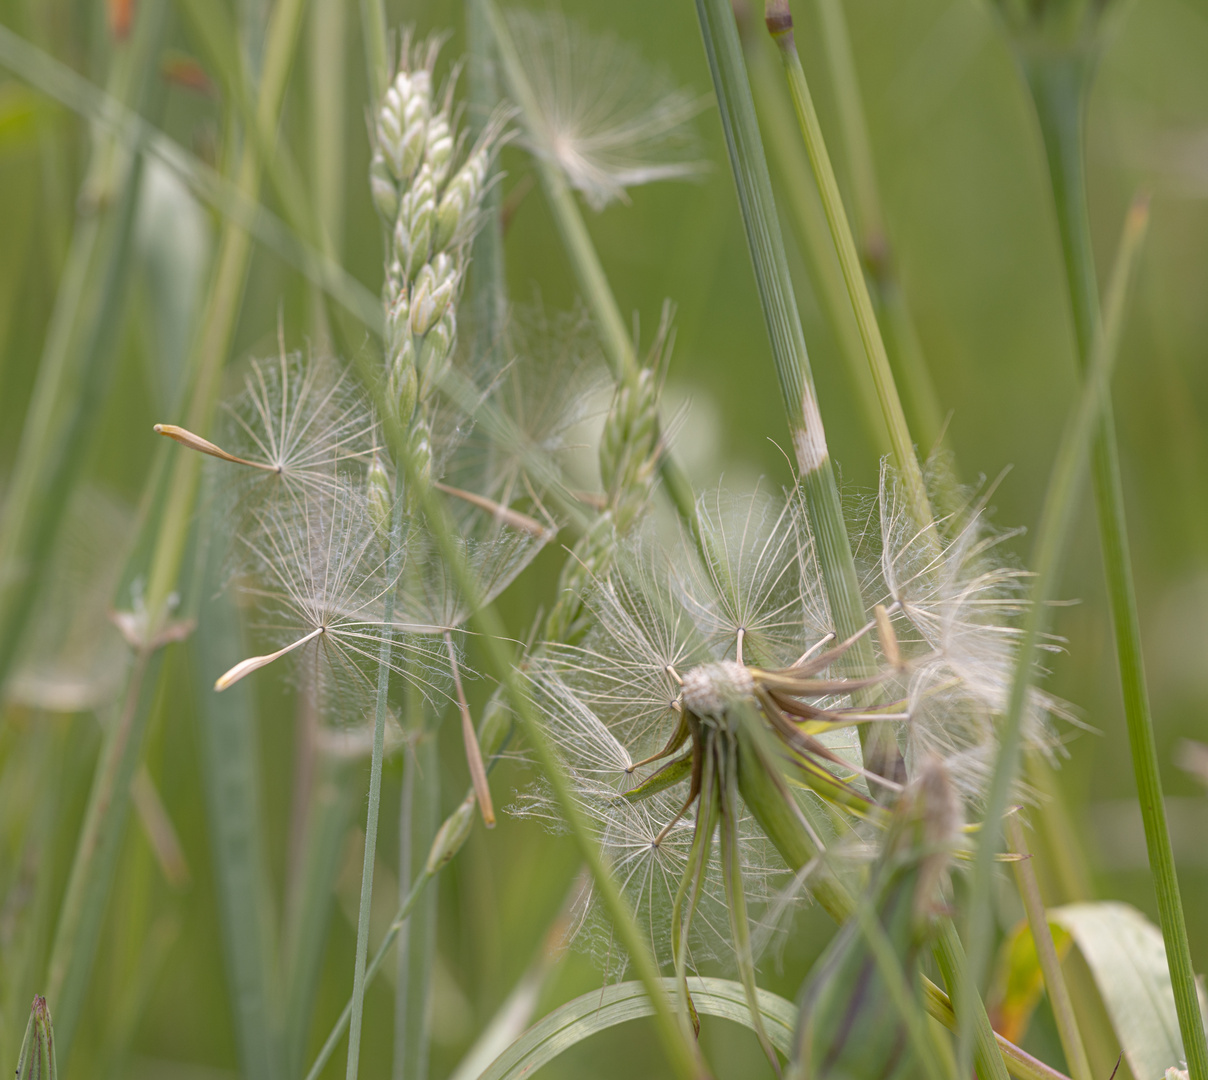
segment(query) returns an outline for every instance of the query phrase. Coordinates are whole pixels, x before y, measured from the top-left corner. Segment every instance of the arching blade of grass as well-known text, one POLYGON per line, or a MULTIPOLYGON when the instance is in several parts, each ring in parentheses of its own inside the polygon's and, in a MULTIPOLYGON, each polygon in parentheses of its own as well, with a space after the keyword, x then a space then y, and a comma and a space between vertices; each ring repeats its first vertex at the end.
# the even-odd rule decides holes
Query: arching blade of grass
MULTIPOLYGON (((276 1080, 285 1076, 281 1034, 282 1018, 276 962, 277 929, 271 900, 259 791, 259 737, 253 686, 247 681, 236 684, 220 696, 210 688, 213 673, 226 670, 239 654, 242 635, 238 617, 228 597, 218 596, 203 608, 195 638, 196 680, 201 698, 199 720, 211 852, 216 871, 219 913, 239 1058, 244 1075, 276 1080)), ((205 595, 213 596, 221 582, 220 555, 211 549, 208 560, 205 595)))
MULTIPOLYGON (((1118 448, 1111 401, 1104 402, 1092 451, 1092 479, 1130 748, 1162 932, 1165 940, 1183 1041, 1192 1080, 1208 1080, 1208 1045, 1198 1004, 1184 916, 1167 822, 1140 639, 1140 627, 1132 571, 1118 448)), ((1087 380, 1093 379, 1100 313, 1087 206, 1083 136, 1083 116, 1093 68, 1093 53, 1050 53, 1037 51, 1034 55, 1021 53, 1020 58, 1037 111, 1054 197, 1080 360, 1087 380)))
MULTIPOLYGON (((651 1004, 644 984, 635 981, 617 984, 584 995, 557 1008, 532 1027, 488 1068, 478 1080, 519 1080, 532 1074, 567 1050, 593 1035, 621 1023, 652 1014, 651 1004)), ((694 1005, 700 1015, 726 1019, 751 1028, 753 1023, 742 985, 730 980, 694 977, 687 981, 694 1005)), ((773 1045, 783 1053, 788 1053, 796 1020, 796 1009, 791 1003, 764 989, 758 992, 760 1016, 773 1045)), ((662 979, 668 994, 675 993, 676 979, 662 979)))
MULTIPOLYGON (((1112 276, 1104 324, 1097 333, 1085 382, 1066 426, 1050 478, 1036 536, 1032 565, 1035 575, 1020 643, 1006 714, 1000 726, 998 756, 987 799, 984 823, 979 836, 969 906, 970 995, 988 964, 991 942, 991 882, 995 856, 1001 843, 1003 817, 1014 785, 1022 746, 1021 726, 1035 671, 1038 647, 1047 626, 1061 562, 1077 502, 1077 495, 1092 437, 1101 438, 1103 411, 1107 408, 1110 379, 1119 346, 1130 277, 1145 229, 1148 213, 1147 202, 1137 201, 1129 212, 1112 276)), ((960 1060, 968 1061, 969 1030, 962 1028, 960 1060)))

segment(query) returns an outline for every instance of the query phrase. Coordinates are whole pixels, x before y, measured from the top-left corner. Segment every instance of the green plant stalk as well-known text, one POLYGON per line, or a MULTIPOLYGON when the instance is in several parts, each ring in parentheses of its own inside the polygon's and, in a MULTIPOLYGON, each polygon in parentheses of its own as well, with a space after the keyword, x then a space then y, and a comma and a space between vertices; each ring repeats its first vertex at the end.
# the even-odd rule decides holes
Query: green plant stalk
MULTIPOLYGON (((220 695, 208 685, 213 673, 229 669, 242 637, 239 619, 229 598, 220 595, 205 607, 193 643, 201 688, 200 731, 205 797, 228 981, 240 1063, 244 1076, 273 1080, 286 1076, 282 1039, 282 1018, 276 964, 276 923, 272 906, 259 789, 259 745, 254 690, 250 682, 239 682, 220 695)), ((221 577, 220 557, 213 539, 208 544, 206 582, 209 596, 218 591, 221 577)))
POLYGON ((354 777, 358 763, 335 755, 323 755, 317 772, 318 778, 308 805, 308 817, 303 848, 304 859, 297 887, 290 899, 285 926, 285 988, 284 1045, 289 1076, 302 1074, 315 995, 321 973, 327 926, 334 902, 334 883, 339 873, 344 842, 359 801, 359 789, 354 777))
MULTIPOLYGON (((400 933, 397 960, 393 1073, 395 1080, 420 1080, 427 1076, 430 1047, 431 983, 435 954, 438 897, 435 890, 420 894, 400 933)), ((415 853, 426 859, 439 827, 440 771, 436 724, 420 732, 405 767, 404 798, 400 814, 400 904, 409 894, 415 853)), ((412 706, 422 718, 422 696, 414 693, 412 706)))
MULTIPOLYGON (((392 923, 374 955, 365 968, 365 979, 366 985, 378 971, 410 914, 413 906, 435 873, 426 867, 413 884, 407 898, 399 908, 392 923)), ((340 1040, 349 1028, 354 1001, 350 998, 307 1074, 304 1080, 317 1080, 338 1046, 340 1040)))
MULTIPOLYGON (((731 5, 725 0, 696 0, 698 19, 713 81, 759 294, 796 455, 800 483, 814 535, 831 614, 841 639, 853 636, 865 625, 866 617, 799 316, 793 292, 756 116, 731 5)), ((892 732, 887 726, 873 725, 861 729, 866 766, 888 776, 899 773, 900 755, 892 732)), ((876 668, 871 643, 865 635, 849 651, 846 663, 853 674, 867 674, 876 668)))
POLYGON ((879 400, 898 469, 913 516, 920 527, 926 527, 933 519, 921 472, 851 231, 820 126, 793 38, 792 19, 787 0, 768 0, 766 20, 769 31, 779 47, 806 148, 812 166, 879 400))
POLYGON ((1007 821, 1007 840, 1013 850, 1024 858, 1013 864, 1018 889, 1023 902, 1050 1004, 1072 1080, 1093 1080, 1093 1074, 1077 1023, 1069 990, 1062 972, 1023 829, 1017 817, 1013 816, 1007 821))
MULTIPOLYGON (((154 698, 163 644, 174 636, 164 633, 168 616, 166 600, 175 582, 184 548, 198 476, 197 455, 179 455, 176 462, 173 486, 168 490, 166 515, 160 518, 148 600, 150 625, 145 630, 126 689, 124 710, 107 731, 95 775, 89 803, 52 948, 48 981, 60 1018, 60 1055, 66 1059, 86 988, 88 970, 94 957, 129 803, 129 784, 142 753, 142 744, 154 698)), ((230 295, 231 280, 222 276, 222 268, 240 270, 221 258, 203 326, 203 341, 213 343, 215 332, 225 347, 218 356, 204 349, 197 355, 201 372, 191 414, 200 410, 208 418, 237 305, 218 303, 215 298, 230 295)), ((268 46, 271 63, 266 60, 261 104, 275 113, 282 94, 289 62, 281 41, 289 21, 280 17, 296 0, 286 0, 275 9, 268 46)), ((243 175, 255 194, 254 156, 250 177, 243 175)), ((237 279, 241 290, 247 258, 237 279)), ((230 225, 226 234, 239 231, 230 225)))
MULTIPOLYGON (((1208 1047, 1198 1000, 1176 870, 1167 823, 1140 640, 1140 629, 1131 564, 1117 441, 1110 402, 1104 402, 1094 442, 1092 473, 1102 553, 1115 635, 1125 716, 1147 847, 1183 1043, 1192 1080, 1208 1080, 1208 1047)), ((1099 322, 1099 306, 1088 214, 1084 168, 1083 115, 1092 62, 1089 54, 1023 57, 1024 68, 1040 122, 1054 196, 1078 345, 1086 380, 1093 378, 1094 348, 1099 322)))
POLYGON ((941 436, 943 419, 937 396, 899 280, 889 243, 877 184, 870 136, 844 11, 838 0, 818 0, 817 6, 840 119, 839 130, 851 184, 856 232, 860 239, 859 247, 874 293, 874 304, 890 358, 901 380, 913 419, 915 432, 923 446, 934 446, 941 436))
MULTIPOLYGON (((620 384, 633 378, 638 362, 632 341, 573 194, 560 168, 540 155, 533 158, 548 203, 574 272, 594 317, 615 382, 620 384)), ((537 116, 540 110, 504 20, 493 0, 480 0, 492 33, 508 92, 519 107, 522 115, 537 116)), ((659 458, 660 477, 677 512, 696 538, 695 499, 688 481, 668 449, 659 458)))
POLYGON ((406 449, 405 436, 392 424, 387 425, 388 444, 399 449, 395 458, 406 471, 409 486, 421 495, 426 518, 454 579, 473 614, 472 620, 496 677, 504 684, 516 715, 554 793, 581 854, 592 873, 599 894, 631 963, 648 991, 665 1052, 675 1073, 688 1079, 706 1075, 697 1047, 687 1040, 662 987, 658 969, 624 899, 570 789, 569 780, 537 720, 514 661, 505 644, 507 631, 492 605, 476 604, 478 590, 462 553, 453 540, 454 529, 433 490, 419 482, 406 449))
POLYGON ((768 150, 782 180, 781 192, 787 199, 787 208, 811 279, 844 362, 869 444, 879 459, 892 451, 860 336, 823 209, 813 181, 810 163, 799 138, 795 118, 783 96, 781 76, 759 38, 750 40, 747 49, 748 69, 759 116, 769 133, 768 150))
POLYGON ((360 0, 362 35, 366 56, 366 71, 369 82, 370 100, 376 102, 380 101, 389 87, 392 63, 389 53, 387 23, 384 0, 360 0))
MULTIPOLYGON (((385 592, 383 620, 384 625, 379 654, 379 664, 362 878, 356 940, 346 1080, 356 1080, 358 1073, 370 916, 381 792, 381 778, 386 718, 388 710, 389 676, 393 646, 394 588, 385 592)), ((404 499, 397 498, 392 512, 387 567, 387 581, 394 581, 398 577, 402 554, 404 499)))
MULTIPOLYGON (((933 996, 930 982, 925 980, 930 1011, 939 1019, 971 1041, 973 1061, 976 1065, 977 1076, 986 1080, 1004 1080, 1012 1058, 1007 1048, 1012 1046, 994 1032, 970 969, 970 965, 954 921, 947 917, 940 920, 939 933, 933 947, 933 954, 952 999, 959 1004, 952 1021, 936 1013, 930 1006, 933 996)), ((958 1076, 969 1076, 970 1071, 958 1056, 958 1076)))
POLYGON ((67 1062, 82 1009, 115 870, 130 801, 127 793, 140 755, 131 750, 141 746, 158 688, 164 650, 142 650, 136 654, 121 708, 107 724, 84 818, 57 923, 47 974, 47 995, 58 1018, 56 1036, 60 1061, 67 1062))
MULTIPOLYGON (((1001 841, 1003 818, 1018 769, 1022 743, 1022 721, 1035 669, 1037 650, 1049 621, 1049 602, 1054 595, 1060 563, 1076 505, 1083 469, 1093 436, 1101 436, 1103 411, 1107 408, 1111 374, 1116 360, 1131 276, 1147 222, 1147 202, 1137 200, 1129 210, 1112 275, 1102 328, 1097 332, 1084 385, 1067 422, 1050 477, 1038 525, 1032 561, 1035 576, 1020 641, 1006 713, 999 727, 999 748, 979 838, 970 893, 968 925, 970 972, 969 994, 973 994, 988 963, 991 946, 990 894, 994 860, 1001 841)), ((957 1058, 963 1064, 968 1061, 968 1029, 963 1027, 957 1058)))
MULTIPOLYGON (((81 192, 68 257, 59 288, 0 519, 0 688, 4 685, 22 639, 22 631, 36 600, 60 521, 82 461, 87 437, 98 423, 106 373, 112 368, 113 342, 123 314, 131 226, 140 170, 130 157, 132 140, 104 133, 97 136, 81 192)), ((162 1, 143 11, 130 44, 118 48, 107 80, 111 96, 140 108, 146 93, 147 56, 158 46, 164 5, 162 1)))

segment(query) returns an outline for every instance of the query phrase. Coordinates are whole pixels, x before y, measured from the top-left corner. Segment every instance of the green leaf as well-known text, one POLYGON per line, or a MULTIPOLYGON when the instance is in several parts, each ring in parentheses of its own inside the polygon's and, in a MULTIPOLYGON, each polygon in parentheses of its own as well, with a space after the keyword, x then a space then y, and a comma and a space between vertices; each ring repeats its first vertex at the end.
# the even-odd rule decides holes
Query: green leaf
POLYGON ((1185 1059, 1163 938, 1160 930, 1132 906, 1117 901, 1072 904, 1049 910, 1049 919, 1069 932, 1090 969, 1129 1066, 1137 1080, 1160 1080, 1169 1066, 1182 1066, 1185 1059))
MULTIPOLYGON (((627 1021, 652 1015, 653 1011, 642 983, 634 981, 607 986, 603 991, 592 991, 554 1010, 526 1032, 481 1075, 480 1080, 516 1080, 527 1077, 571 1047, 597 1033, 627 1021)), ((754 1029, 742 985, 736 981, 712 978, 690 978, 688 985, 696 1013, 734 1021, 754 1029)), ((776 1049, 787 1055, 796 1021, 796 1008, 792 1003, 765 990, 758 990, 759 1009, 768 1036, 776 1049)), ((661 979, 668 994, 676 993, 675 979, 661 979)))

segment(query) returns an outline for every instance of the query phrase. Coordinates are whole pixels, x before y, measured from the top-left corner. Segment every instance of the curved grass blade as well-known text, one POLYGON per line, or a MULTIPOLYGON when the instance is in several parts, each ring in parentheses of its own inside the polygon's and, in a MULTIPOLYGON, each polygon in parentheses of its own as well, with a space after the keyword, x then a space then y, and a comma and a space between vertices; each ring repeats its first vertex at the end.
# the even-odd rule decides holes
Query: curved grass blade
MULTIPOLYGON (((568 1049, 595 1034, 631 1020, 652 1015, 653 1010, 643 984, 635 981, 617 984, 581 996, 551 1012, 521 1037, 482 1074, 479 1080, 517 1080, 529 1076, 568 1049)), ((688 978, 688 987, 698 1014, 733 1021, 754 1030, 745 990, 739 982, 713 978, 688 978)), ((762 988, 757 993, 760 1019, 773 1046, 782 1053, 788 1054, 796 1021, 796 1009, 792 1003, 762 988)), ((668 994, 674 994, 676 979, 661 979, 668 994)))

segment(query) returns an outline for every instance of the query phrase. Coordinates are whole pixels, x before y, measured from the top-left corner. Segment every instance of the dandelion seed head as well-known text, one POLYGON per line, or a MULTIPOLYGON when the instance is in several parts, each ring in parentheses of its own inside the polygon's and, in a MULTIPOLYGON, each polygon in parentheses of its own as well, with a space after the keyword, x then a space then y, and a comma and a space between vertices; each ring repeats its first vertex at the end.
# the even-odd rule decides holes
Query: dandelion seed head
POLYGON ((280 501, 295 503, 330 495, 348 473, 361 474, 369 465, 377 448, 377 423, 370 402, 353 377, 334 360, 321 356, 282 352, 276 359, 251 362, 242 393, 227 405, 223 436, 224 448, 254 464, 251 468, 228 464, 214 466, 221 486, 234 493, 236 517, 245 516, 280 501))
POLYGON ((609 34, 595 34, 553 9, 543 13, 515 10, 508 12, 509 27, 540 111, 529 133, 534 151, 554 161, 595 211, 614 201, 628 201, 628 188, 661 180, 684 179, 698 175, 704 166, 696 158, 698 142, 689 122, 704 107, 697 96, 672 86, 666 76, 647 65, 636 50, 609 34))
MULTIPOLYGON (((880 537, 880 584, 885 596, 900 605, 895 618, 906 654, 913 656, 905 689, 911 719, 905 728, 907 768, 913 772, 931 755, 943 762, 956 786, 973 802, 979 802, 993 772, 997 751, 995 718, 1005 710, 1015 670, 1021 618, 1028 605, 1025 589, 1028 574, 1003 554, 1003 544, 1020 531, 994 531, 987 520, 986 498, 968 494, 937 520, 920 529, 908 511, 896 476, 887 466, 883 469, 879 495, 880 537)), ((1068 717, 1068 711, 1053 697, 1033 688, 1026 702, 1023 729, 1026 745, 1051 753, 1056 744, 1050 717, 1068 717)))
POLYGON ((750 697, 754 691, 754 681, 748 668, 734 661, 725 660, 698 666, 686 672, 683 677, 682 698, 684 707, 696 715, 703 717, 719 717, 723 715, 728 705, 739 699, 750 697))

